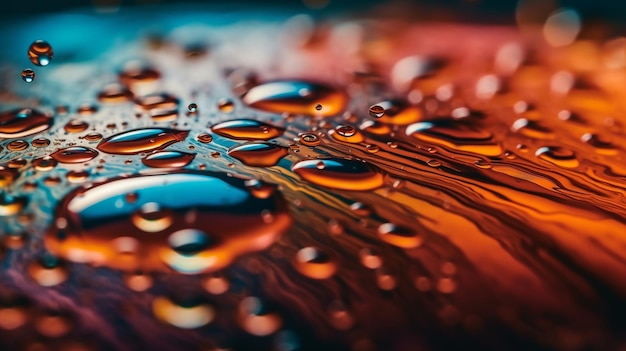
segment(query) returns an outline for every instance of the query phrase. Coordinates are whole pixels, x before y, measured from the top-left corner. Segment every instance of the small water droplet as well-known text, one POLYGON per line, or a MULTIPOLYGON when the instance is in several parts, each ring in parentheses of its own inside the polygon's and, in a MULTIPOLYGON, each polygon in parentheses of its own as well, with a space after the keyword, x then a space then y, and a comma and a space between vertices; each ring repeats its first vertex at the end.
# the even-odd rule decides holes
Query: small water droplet
POLYGON ((83 163, 89 161, 93 159, 98 155, 97 151, 88 147, 78 146, 75 146, 61 149, 51 154, 50 156, 60 163, 83 163))
POLYGON ((517 132, 523 135, 531 138, 540 139, 554 139, 555 136, 553 131, 549 128, 543 125, 538 121, 525 118, 520 118, 513 123, 512 127, 512 131, 517 132))
POLYGON ((256 167, 268 167, 276 165, 283 157, 287 155, 287 148, 271 143, 252 142, 250 143, 241 144, 231 148, 227 154, 241 161, 246 165, 256 167))
POLYGON ((29 146, 29 145, 26 141, 19 139, 18 140, 14 140, 7 144, 6 147, 9 151, 21 151, 26 150, 29 146))
POLYGON ((69 268, 66 262, 50 254, 45 253, 30 263, 27 268, 28 274, 38 283, 43 286, 49 287, 57 285, 67 280, 69 273, 69 268))
POLYGON ((339 141, 353 143, 358 143, 363 142, 364 139, 361 133, 354 127, 350 125, 339 125, 333 130, 329 131, 329 135, 330 135, 335 139, 339 141))
POLYGON ((211 134, 201 134, 197 136, 197 140, 202 143, 211 143, 213 140, 213 138, 211 134))
POLYGON ((415 248, 421 245, 423 240, 421 236, 411 228, 390 223, 386 223, 379 226, 378 231, 379 237, 384 241, 390 244, 401 248, 408 249, 415 248))
POLYGON ((122 103, 131 101, 134 97, 134 94, 124 86, 117 84, 112 84, 106 86, 103 90, 98 93, 97 98, 101 103, 122 103))
POLYGON ((427 161, 427 165, 435 168, 440 167, 442 165, 440 161, 435 159, 430 159, 432 160, 427 161))
POLYGON ((272 334, 280 328, 282 324, 282 320, 279 315, 268 310, 267 306, 257 297, 246 297, 239 303, 239 322, 243 329, 253 335, 260 336, 264 336, 272 334))
POLYGON ((586 133, 582 135, 581 140, 586 143, 594 147, 594 151, 599 154, 608 155, 615 155, 619 152, 613 145, 610 141, 604 139, 597 134, 593 133, 586 133))
POLYGON ((374 118, 382 118, 385 112, 385 108, 379 105, 371 105, 369 109, 369 115, 374 118))
POLYGON ((42 148, 46 147, 50 145, 50 140, 45 138, 38 138, 31 141, 31 145, 36 148, 42 148))
POLYGON ((376 153, 380 151, 380 148, 378 146, 369 144, 367 145, 366 146, 366 151, 373 154, 374 153, 376 153))
POLYGON ((420 107, 408 104, 406 101, 400 100, 389 100, 385 101, 381 101, 370 108, 370 115, 372 114, 371 110, 374 106, 379 107, 374 110, 378 111, 383 110, 379 117, 375 117, 379 121, 383 123, 399 125, 408 125, 416 122, 422 119, 424 114, 420 107))
POLYGON ((70 120, 64 127, 65 131, 69 133, 79 133, 84 131, 88 129, 89 125, 87 122, 80 120, 70 120))
POLYGON ((186 166, 192 162, 195 157, 195 154, 182 152, 178 151, 159 151, 146 156, 142 159, 142 163, 148 167, 157 168, 181 168, 186 166))
POLYGON ((197 113, 198 111, 198 105, 196 103, 192 103, 188 105, 188 111, 193 114, 197 113))
POLYGON ((361 263, 364 267, 371 269, 377 269, 381 267, 383 262, 381 256, 376 250, 368 248, 364 248, 359 251, 359 255, 361 263))
POLYGON ((270 124, 255 120, 247 119, 237 119, 235 120, 225 121, 212 126, 211 129, 214 133, 224 137, 236 140, 267 140, 276 138, 282 135, 285 129, 284 128, 275 126, 270 124))
POLYGON ((108 137, 102 140, 97 147, 100 151, 111 154, 120 154, 125 155, 151 151, 164 148, 170 145, 183 140, 187 137, 188 131, 163 128, 144 128, 127 131, 108 137))
POLYGON ((161 296, 154 299, 152 306, 152 310, 155 316, 160 320, 167 323, 182 329, 196 329, 212 322, 215 317, 215 308, 211 305, 195 299, 191 299, 180 301, 174 301, 170 298, 161 296))
POLYGON ((67 180, 71 183, 82 183, 86 181, 89 177, 89 175, 90 175, 88 171, 77 171, 73 170, 68 172, 66 176, 67 180))
POLYGON ((36 40, 29 46, 28 51, 28 57, 30 61, 34 64, 38 66, 47 66, 53 58, 53 50, 51 46, 48 42, 41 40, 36 40))
POLYGON ((218 100, 217 105, 219 111, 225 113, 230 113, 234 111, 235 104, 232 100, 224 98, 222 98, 218 100))
POLYGON ((276 189, 275 185, 263 182, 255 179, 246 180, 245 184, 253 195, 254 196, 260 199, 265 199, 269 198, 273 194, 276 189))
POLYGON ((337 270, 337 265, 326 252, 319 248, 313 247, 307 247, 298 251, 294 259, 294 267, 302 274, 310 278, 317 279, 327 279, 333 276, 337 270))
POLYGON ((49 156, 45 156, 47 157, 38 158, 33 161, 33 165, 36 170, 39 171, 43 171, 43 172, 52 170, 58 163, 55 159, 49 156))
POLYGON ((83 104, 77 108, 77 113, 82 116, 88 116, 92 115, 98 111, 98 110, 97 106, 88 104, 83 104))
POLYGON ((487 156, 499 156, 503 151, 501 145, 495 141, 493 134, 468 122, 463 119, 459 120, 451 119, 438 119, 434 120, 421 122, 409 125, 406 130, 406 134, 426 142, 430 142, 461 151, 470 152, 487 156))
POLYGON ((30 83, 34 81, 36 77, 36 76, 35 72, 31 69, 30 68, 26 68, 21 72, 21 76, 22 80, 26 82, 26 83, 30 83))
POLYGON ((93 132, 84 136, 84 139, 88 141, 93 142, 101 140, 103 138, 102 134, 101 134, 97 132, 93 132))
POLYGON ((557 146, 545 146, 538 149, 535 154, 539 158, 561 167, 568 168, 575 168, 579 166, 579 162, 575 154, 572 150, 563 147, 557 146))
POLYGON ((317 111, 321 111, 323 108, 324 107, 320 104, 317 104, 315 107, 315 108, 317 111))
POLYGON ((221 274, 217 273, 214 273, 203 279, 202 284, 205 290, 211 294, 215 295, 219 295, 223 294, 228 291, 229 287, 229 283, 227 279, 221 274))

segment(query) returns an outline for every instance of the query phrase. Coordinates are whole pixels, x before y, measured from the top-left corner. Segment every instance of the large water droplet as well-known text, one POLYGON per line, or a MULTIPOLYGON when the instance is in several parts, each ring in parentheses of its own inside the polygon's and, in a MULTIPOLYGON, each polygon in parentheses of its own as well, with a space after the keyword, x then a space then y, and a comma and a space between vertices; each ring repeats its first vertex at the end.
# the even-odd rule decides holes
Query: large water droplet
POLYGON ((408 126, 405 133, 426 142, 434 143, 440 145, 459 151, 470 152, 487 156, 497 156, 502 154, 503 150, 500 144, 494 140, 492 133, 477 127, 469 123, 465 123, 459 120, 447 119, 440 119, 436 120, 420 122, 408 126))
POLYGON ((145 128, 143 129, 137 129, 128 131, 108 137, 101 141, 97 147, 102 152, 113 154, 137 154, 143 152, 155 150, 164 148, 170 145, 183 140, 187 137, 188 131, 163 128, 145 128))
POLYGON ((351 190, 355 191, 364 190, 371 190, 382 186, 384 182, 384 177, 380 170, 369 164, 355 160, 332 158, 334 159, 314 160, 305 160, 297 162, 292 166, 292 170, 302 178, 315 184, 325 187, 346 190, 351 190), (319 167, 318 163, 322 163, 322 167, 319 167))
POLYGON ((0 113, 0 138, 15 138, 22 137, 42 132, 50 127, 52 123, 52 118, 45 114, 36 110, 30 109, 15 109, 0 113))
POLYGON ((74 146, 59 150, 49 155, 56 160, 61 163, 83 163, 93 159, 98 155, 97 151, 91 148, 82 146, 74 146))
POLYGON ((281 127, 279 127, 260 121, 248 119, 237 119, 219 123, 211 127, 211 129, 215 134, 235 140, 267 140, 276 138, 282 135, 285 129, 281 127))
POLYGON ((149 167, 156 168, 181 168, 186 166, 194 160, 196 154, 182 152, 178 151, 161 151, 149 155, 143 158, 142 161, 143 164, 149 167))
POLYGON ((62 202, 56 216, 65 220, 67 224, 61 233, 56 227, 51 228, 45 240, 47 247, 53 252, 72 261, 92 263, 130 271, 174 270, 183 273, 192 274, 219 270, 229 265, 237 257, 247 253, 266 249, 290 226, 291 220, 284 201, 277 191, 265 198, 255 197, 243 180, 216 173, 184 171, 166 173, 159 173, 113 179, 71 192, 62 202), (139 247, 133 249, 133 254, 119 252, 119 235, 137 240, 139 247), (134 196, 132 202, 126 199, 131 192, 134 196), (271 216, 272 221, 265 220, 265 216, 271 216), (211 241, 196 240, 205 237, 211 241))
POLYGON ((36 65, 41 66, 47 66, 53 58, 53 50, 50 44, 45 41, 41 40, 37 40, 31 44, 28 49, 28 57, 31 62, 36 65))
POLYGON ((325 84, 300 81, 275 81, 258 85, 248 90, 242 98, 243 102, 251 107, 277 113, 285 113, 303 115, 311 115, 330 116, 340 114, 345 108, 348 101, 348 96, 343 92, 325 84), (319 105, 324 106, 320 111, 315 108, 319 105))
POLYGON ((229 150, 228 154, 249 166, 258 167, 268 167, 276 165, 283 157, 287 155, 287 148, 271 143, 264 143, 252 142, 238 145, 229 150))

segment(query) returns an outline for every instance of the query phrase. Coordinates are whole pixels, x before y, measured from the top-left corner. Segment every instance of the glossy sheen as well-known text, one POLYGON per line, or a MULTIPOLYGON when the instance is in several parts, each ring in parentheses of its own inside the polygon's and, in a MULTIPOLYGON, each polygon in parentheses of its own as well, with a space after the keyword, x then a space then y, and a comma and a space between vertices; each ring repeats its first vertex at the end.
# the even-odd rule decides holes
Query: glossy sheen
POLYGON ((382 187, 384 178, 381 171, 375 167, 366 163, 355 160, 343 159, 325 159, 321 160, 306 160, 297 162, 292 166, 292 170, 299 176, 305 180, 323 187, 354 191, 363 190, 370 190, 382 187))
POLYGON ((307 115, 313 115, 330 116, 342 113, 347 104, 348 100, 347 95, 342 91, 325 84, 302 81, 275 81, 261 84, 248 90, 242 99, 244 103, 254 108, 277 113, 285 113, 307 115), (320 104, 321 108, 315 109, 320 104))
POLYGON ((246 143, 234 147, 228 151, 229 155, 239 160, 248 166, 259 167, 268 167, 276 165, 283 157, 287 155, 287 148, 271 143, 246 143))
POLYGON ((142 152, 150 151, 164 148, 174 143, 184 140, 188 136, 188 131, 163 128, 144 128, 142 129, 137 129, 124 132, 105 138, 98 145, 97 149, 105 153, 116 154, 136 154, 142 152))
POLYGON ((215 134, 235 140, 269 140, 281 136, 285 129, 271 124, 255 120, 247 119, 237 119, 223 122, 214 125, 210 128, 215 134))
POLYGON ((157 168, 181 168, 186 166, 194 160, 195 154, 188 153, 176 151, 161 151, 148 155, 142 159, 142 163, 148 167, 157 168))
POLYGON ((92 148, 79 146, 73 146, 75 147, 70 147, 59 150, 49 155, 56 160, 61 163, 83 163, 91 160, 97 156, 98 152, 92 148))
POLYGON ((0 112, 0 138, 15 138, 22 137, 42 132, 49 128, 52 123, 52 118, 45 114, 37 110, 24 108, 26 109, 17 109, 0 112))

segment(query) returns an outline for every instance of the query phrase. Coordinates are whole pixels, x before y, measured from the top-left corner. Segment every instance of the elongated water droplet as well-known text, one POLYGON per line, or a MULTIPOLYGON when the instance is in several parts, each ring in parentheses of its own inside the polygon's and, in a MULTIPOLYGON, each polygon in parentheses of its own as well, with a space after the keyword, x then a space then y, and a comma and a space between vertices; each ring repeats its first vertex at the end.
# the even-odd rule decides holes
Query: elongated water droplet
POLYGON ((502 145, 495 141, 493 134, 488 131, 458 120, 448 119, 440 119, 436 120, 420 122, 408 126, 405 133, 423 141, 429 142, 444 146, 456 150, 475 153, 486 156, 497 156, 503 153, 502 145))
POLYGON ((93 159, 98 155, 98 152, 92 148, 80 146, 75 146, 62 149, 55 152, 50 155, 52 157, 56 160, 61 163, 83 163, 93 159))
POLYGON ((389 100, 387 101, 383 101, 376 104, 370 108, 370 114, 372 114, 371 109, 376 106, 374 116, 380 114, 380 116, 376 118, 383 123, 399 125, 406 125, 417 122, 423 118, 423 111, 417 106, 411 105, 402 100, 389 100))
POLYGON ((301 274, 314 279, 326 279, 332 277, 337 270, 337 265, 326 252, 319 248, 313 247, 307 247, 298 251, 294 259, 294 266, 301 274))
POLYGON ((147 156, 142 159, 142 163, 148 167, 157 168, 181 168, 186 166, 194 160, 196 154, 182 152, 178 151, 160 151, 155 153, 154 153, 147 156))
POLYGON ((568 168, 575 168, 579 166, 579 162, 575 154, 572 150, 563 147, 557 146, 546 146, 539 148, 536 152, 536 156, 544 160, 561 167, 568 168))
POLYGON ((101 141, 97 147, 102 152, 113 154, 135 154, 164 148, 170 145, 183 140, 187 137, 188 131, 163 128, 142 128, 128 131, 108 137, 101 141))
POLYGON ((517 132, 525 136, 537 139, 554 139, 555 136, 553 131, 549 128, 543 125, 538 121, 533 120, 525 118, 520 118, 514 122, 511 129, 515 132, 517 132))
POLYGON ((225 113, 230 113, 234 111, 235 106, 233 101, 229 99, 223 98, 218 100, 217 105, 219 111, 225 113))
POLYGON ((33 167, 38 171, 49 171, 53 169, 58 163, 55 159, 49 156, 45 156, 47 157, 38 158, 33 161, 33 167))
POLYGON ((267 140, 276 138, 282 135, 285 129, 281 127, 279 127, 260 121, 248 119, 237 119, 219 123, 211 127, 211 129, 215 134, 235 140, 267 140))
POLYGON ((93 132, 84 136, 84 139, 91 142, 98 141, 102 139, 103 138, 102 134, 101 134, 97 132, 93 132))
POLYGON ((258 167, 268 167, 276 165, 283 157, 287 155, 287 148, 271 143, 266 143, 252 142, 238 145, 229 150, 228 154, 249 166, 258 167))
POLYGON ((50 145, 50 140, 45 138, 38 138, 33 140, 32 139, 31 145, 36 148, 41 148, 46 147, 50 145))
POLYGON ((422 237, 417 234, 414 230, 408 227, 400 226, 390 223, 386 223, 379 226, 378 231, 379 237, 384 241, 390 244, 401 248, 408 249, 417 247, 422 244, 422 237))
POLYGON ((185 301, 175 301, 166 297, 156 297, 152 304, 152 309, 155 316, 160 320, 167 323, 182 329, 195 329, 210 323, 215 317, 215 308, 209 304, 199 301, 193 299, 185 301))
POLYGON ((28 57, 30 61, 34 64, 38 66, 47 66, 53 58, 53 50, 50 44, 45 41, 41 40, 37 40, 31 44, 28 49, 28 57))
POLYGON ((125 68, 119 75, 119 81, 136 94, 140 94, 154 91, 161 77, 160 72, 153 68, 139 64, 131 63, 125 67, 125 68))
POLYGON ((122 103, 131 101, 134 97, 133 93, 125 87, 121 85, 116 84, 112 84, 106 86, 103 90, 98 93, 97 97, 99 102, 106 103, 122 103))
POLYGON ((36 76, 35 72, 31 69, 29 68, 25 68, 21 73, 22 80, 26 82, 26 83, 30 83, 34 81, 36 76))
POLYGON ((302 178, 312 183, 325 187, 346 190, 351 190, 355 191, 376 189, 382 186, 384 182, 383 174, 378 169, 371 165, 363 162, 354 160, 333 158, 334 159, 314 160, 305 160, 297 162, 292 166, 292 170, 302 178), (319 167, 318 163, 321 163, 323 167, 319 167))
POLYGON ((46 236, 45 243, 49 250, 72 261, 98 264, 128 271, 176 271, 188 274, 216 271, 229 265, 234 258, 247 253, 266 249, 292 224, 284 201, 278 192, 273 192, 270 197, 262 198, 253 195, 243 180, 216 173, 183 171, 164 174, 159 173, 112 179, 88 187, 74 190, 61 203, 57 218, 67 219, 67 225, 60 238, 57 227, 51 228, 46 236), (124 253, 122 260, 117 239, 121 236, 136 239, 139 244, 132 254, 124 253), (262 212, 272 217, 272 221, 263 220, 262 212), (135 194, 133 202, 126 201, 129 193, 135 194), (188 214, 193 209, 194 219, 190 223, 188 214))
POLYGON ((340 114, 345 108, 348 101, 347 95, 341 91, 325 84, 301 81, 290 81, 284 80, 264 83, 251 88, 245 94, 242 99, 244 103, 254 108, 277 113, 285 113, 301 115, 313 115, 330 116, 340 114), (323 109, 317 110, 318 105, 323 106, 323 109))
POLYGON ((35 110, 25 108, 27 109, 17 109, 6 111, 0 113, 0 138, 15 138, 22 137, 42 132, 49 128, 52 123, 52 118, 42 112, 35 110))

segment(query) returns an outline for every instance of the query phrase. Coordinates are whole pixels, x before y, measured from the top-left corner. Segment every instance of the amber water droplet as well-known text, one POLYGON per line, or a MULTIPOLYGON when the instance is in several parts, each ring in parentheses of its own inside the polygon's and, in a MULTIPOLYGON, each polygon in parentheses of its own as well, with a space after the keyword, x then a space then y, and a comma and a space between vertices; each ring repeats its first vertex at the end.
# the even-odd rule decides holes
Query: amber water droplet
POLYGON ((237 119, 235 120, 225 121, 212 126, 211 129, 215 134, 235 140, 267 140, 276 138, 282 135, 285 129, 281 127, 279 127, 260 121, 248 119, 237 119))
POLYGON ((430 159, 432 160, 427 161, 427 165, 433 167, 440 167, 442 165, 440 161, 435 159, 430 159))
POLYGON ((306 132, 308 133, 303 133, 299 135, 299 142, 305 146, 314 147, 320 144, 321 140, 317 134, 310 132, 306 132))
POLYGON ((21 151, 26 150, 29 146, 29 145, 26 141, 19 139, 18 140, 14 140, 7 144, 6 146, 7 150, 12 151, 21 151))
POLYGON ((496 141, 492 133, 462 120, 446 119, 436 119, 438 120, 425 121, 409 125, 406 130, 406 134, 414 137, 420 140, 433 143, 461 151, 470 152, 487 156, 497 156, 503 153, 502 146, 496 141))
POLYGON ((56 160, 61 163, 83 163, 91 160, 97 156, 98 152, 92 148, 80 146, 74 146, 59 150, 49 155, 56 160))
POLYGON ((57 285, 68 279, 69 271, 67 263, 53 255, 46 253, 32 261, 27 268, 28 274, 38 283, 43 286, 49 287, 57 285))
POLYGON ((292 170, 302 178, 312 183, 325 187, 346 190, 351 190, 355 191, 364 190, 371 190, 381 187, 384 183, 384 178, 382 172, 377 168, 369 164, 359 161, 346 159, 332 158, 333 159, 315 160, 305 160, 297 162, 292 166, 292 170), (321 169, 317 166, 320 161, 323 166, 321 169))
POLYGON ((361 202, 356 202, 352 204, 351 204, 350 208, 352 212, 359 216, 363 217, 367 217, 371 215, 372 211, 370 207, 366 205, 361 202))
POLYGON ((348 102, 348 98, 347 94, 340 90, 325 84, 301 81, 293 81, 285 80, 264 83, 253 87, 246 92, 242 99, 244 103, 254 108, 271 112, 280 113, 286 113, 300 115, 310 115, 331 116, 339 114, 344 110, 348 102), (318 105, 324 108, 317 110, 318 105))
POLYGON ((337 265, 326 252, 319 248, 313 247, 307 247, 298 251, 294 259, 294 266, 301 274, 314 279, 326 279, 332 277, 337 270, 337 265))
POLYGON ((153 283, 153 278, 149 275, 145 274, 141 272, 136 272, 138 273, 128 274, 124 276, 124 282, 131 290, 139 292, 143 292, 147 290, 152 287, 153 283))
POLYGON ((153 68, 143 65, 131 63, 125 67, 125 68, 119 75, 119 81, 135 93, 153 90, 155 84, 160 80, 161 76, 160 72, 153 68))
POLYGON ((531 138, 540 139, 554 139, 555 136, 553 131, 549 128, 545 126, 538 121, 525 118, 520 118, 514 122, 511 128, 515 132, 517 132, 523 135, 531 138))
POLYGON ((46 247, 54 253, 73 261, 103 265, 127 271, 174 271, 187 274, 194 274, 217 271, 229 265, 235 258, 248 253, 266 249, 291 226, 291 220, 285 201, 276 190, 267 198, 255 197, 243 179, 229 177, 225 174, 197 171, 169 171, 165 173, 156 173, 115 178, 77 189, 69 193, 61 202, 57 217, 67 221, 67 227, 61 232, 55 227, 50 228, 45 238, 46 247), (114 241, 122 235, 135 240, 139 243, 131 254, 119 252, 119 241, 114 241), (129 193, 135 194, 135 201, 126 201, 129 193), (271 222, 265 221, 262 212, 273 218, 271 222), (194 221, 188 222, 190 210, 194 213, 194 221))
POLYGON ((377 105, 371 105, 369 109, 369 115, 374 118, 382 118, 385 112, 385 108, 381 106, 377 105))
POLYGON ((373 249, 365 248, 359 251, 359 255, 361 263, 364 267, 371 269, 379 269, 382 265, 382 259, 379 253, 373 249))
POLYGON ((31 69, 30 68, 26 68, 21 72, 21 76, 22 80, 26 82, 26 83, 30 83, 34 81, 36 76, 35 72, 31 69))
POLYGON ((9 161, 10 162, 6 165, 10 168, 13 168, 18 169, 23 167, 27 165, 28 163, 29 162, 25 159, 21 158, 17 158, 9 161))
POLYGON ((202 143, 209 143, 213 141, 213 138, 211 134, 201 134, 197 136, 197 140, 202 143))
POLYGON ((556 146, 546 146, 538 149, 535 154, 539 158, 554 164, 561 167, 568 168, 575 168, 579 166, 579 162, 575 155, 574 151, 571 150, 564 147, 556 146))
POLYGON ((44 184, 51 187, 54 186, 61 184, 61 179, 57 176, 51 176, 44 178, 44 184))
POLYGON ((613 144, 609 141, 604 139, 597 134, 593 133, 586 133, 582 135, 581 140, 586 143, 593 147, 595 152, 599 154, 608 155, 615 155, 618 151, 613 144))
POLYGON ((27 199, 23 197, 8 197, 0 194, 0 217, 5 216, 12 216, 20 213, 27 203, 27 199))
POLYGON ((330 135, 335 139, 339 141, 353 143, 358 143, 363 142, 364 139, 360 132, 354 127, 350 125, 339 125, 333 130, 329 131, 329 135, 330 135))
POLYGON ((46 147, 50 145, 50 140, 45 138, 38 138, 33 140, 32 139, 31 145, 36 148, 41 148, 46 147))
POLYGON ((390 223, 386 223, 379 226, 378 231, 379 237, 384 241, 390 244, 401 248, 408 249, 415 248, 421 245, 423 240, 421 236, 410 227, 401 226, 390 223))
POLYGON ((167 323, 182 329, 195 329, 203 326, 213 321, 216 313, 215 308, 211 305, 205 302, 192 300, 188 301, 174 301, 167 297, 156 297, 152 304, 152 309, 155 316, 160 320, 167 323))
POLYGON ((84 139, 91 142, 98 141, 102 139, 103 138, 102 134, 101 134, 97 132, 93 132, 84 136, 84 139))
POLYGON ((164 93, 158 94, 153 94, 140 97, 135 100, 135 103, 141 108, 146 111, 162 112, 167 111, 171 111, 177 109, 180 103, 179 99, 175 96, 170 94, 164 93))
POLYGON ((36 40, 29 46, 28 51, 28 57, 30 61, 34 64, 38 66, 47 66, 53 58, 53 50, 51 46, 48 42, 41 40, 36 40))
POLYGON ((492 167, 490 162, 486 160, 480 159, 476 161, 475 164, 478 168, 485 169, 489 169, 492 167))
POLYGON ((227 152, 229 155, 241 161, 246 165, 256 167, 268 167, 276 165, 283 157, 287 155, 287 148, 271 143, 252 142, 235 146, 227 152))
POLYGON ((108 137, 101 141, 97 147, 100 151, 111 154, 120 154, 124 155, 131 154, 135 154, 164 148, 170 145, 183 140, 187 137, 188 131, 163 128, 142 128, 128 131, 108 137))
POLYGON ((374 153, 376 153, 380 151, 380 148, 378 146, 369 144, 370 145, 366 145, 366 151, 373 154, 374 153))
POLYGON ((328 314, 330 318, 330 324, 335 328, 339 330, 347 330, 351 328, 354 324, 354 319, 351 314, 346 307, 341 301, 334 301, 330 305, 328 309, 328 314))
POLYGON ((246 297, 240 302, 238 315, 239 322, 243 329, 253 335, 260 336, 264 336, 272 334, 280 328, 282 324, 282 320, 279 315, 270 311, 264 303, 258 297, 246 297))
POLYGON ((181 168, 186 166, 192 162, 195 157, 195 154, 182 152, 178 151, 160 151, 152 154, 148 155, 142 159, 142 163, 148 167, 157 168, 181 168))
POLYGON ((84 182, 88 179, 90 175, 88 171, 69 171, 66 176, 67 180, 71 183, 80 183, 84 182))
POLYGON ((320 111, 324 108, 323 107, 321 104, 317 104, 315 107, 316 111, 320 111))
POLYGON ((88 104, 83 104, 77 108, 77 113, 82 116, 88 116, 92 115, 98 111, 98 110, 97 106, 88 104))
POLYGON ((196 103, 192 103, 188 105, 188 111, 191 113, 197 113, 198 111, 198 105, 196 103))
POLYGON ((27 109, 17 109, 5 111, 0 113, 0 138, 15 138, 22 137, 42 132, 49 128, 52 123, 52 118, 42 112, 35 110, 25 108, 27 109))
POLYGON ((210 275, 203 279, 202 284, 205 290, 211 294, 215 295, 219 295, 223 294, 227 292, 229 288, 229 283, 227 279, 223 275, 218 273, 215 273, 210 275))
POLYGON ((219 111, 225 113, 230 113, 234 111, 235 105, 233 101, 229 99, 223 98, 218 100, 217 105, 219 111))
POLYGON ((267 183, 254 179, 249 180, 245 180, 245 184, 253 195, 258 198, 262 199, 266 199, 270 197, 274 192, 276 190, 276 186, 272 184, 267 183))
POLYGON ((122 103, 132 101, 134 97, 133 93, 130 90, 123 86, 118 84, 112 84, 106 86, 103 90, 98 93, 97 98, 99 102, 106 103, 122 103))
POLYGON ((89 125, 87 122, 80 120, 70 120, 64 127, 65 131, 69 133, 79 133, 84 131, 88 129, 89 125))
POLYGON ((386 124, 382 123, 378 121, 370 120, 368 120, 364 122, 358 128, 365 132, 378 135, 387 135, 391 133, 391 128, 386 124))
POLYGON ((376 282, 379 288, 383 290, 389 291, 394 290, 397 284, 397 280, 384 266, 376 270, 376 282))
POLYGON ((52 170, 56 166, 58 162, 53 158, 49 156, 47 156, 42 158, 38 158, 33 161, 33 165, 36 170, 41 171, 48 171, 52 170))
MULTIPOLYGON (((380 117, 376 117, 380 122, 389 124, 402 125, 408 125, 420 121, 423 117, 423 112, 420 107, 412 105, 405 101, 401 100, 386 100, 378 103, 371 107, 377 106, 376 111, 382 110, 380 117)), ((370 107, 370 115, 372 113, 370 107)))

